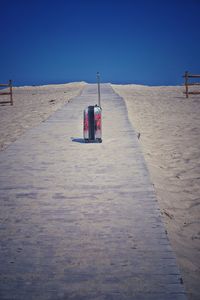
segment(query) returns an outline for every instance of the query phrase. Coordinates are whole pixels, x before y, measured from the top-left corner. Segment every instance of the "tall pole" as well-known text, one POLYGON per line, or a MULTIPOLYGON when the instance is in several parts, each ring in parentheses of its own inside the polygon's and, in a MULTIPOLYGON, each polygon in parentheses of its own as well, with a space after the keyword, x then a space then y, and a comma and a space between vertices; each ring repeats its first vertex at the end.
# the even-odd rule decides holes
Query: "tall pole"
POLYGON ((13 104, 13 100, 12 87, 12 80, 9 80, 10 94, 10 100, 12 106, 13 104))
POLYGON ((186 71, 185 74, 185 80, 186 94, 186 98, 188 98, 188 71, 186 71))
POLYGON ((100 76, 99 72, 97 72, 97 76, 98 90, 98 106, 101 107, 101 103, 100 94, 100 76))

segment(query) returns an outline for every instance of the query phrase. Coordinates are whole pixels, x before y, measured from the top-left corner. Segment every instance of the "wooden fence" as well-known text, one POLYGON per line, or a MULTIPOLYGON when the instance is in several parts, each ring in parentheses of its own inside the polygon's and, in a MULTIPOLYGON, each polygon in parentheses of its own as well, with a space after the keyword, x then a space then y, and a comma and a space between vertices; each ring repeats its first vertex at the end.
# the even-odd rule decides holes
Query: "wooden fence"
POLYGON ((5 91, 1 92, 0 90, 0 96, 3 95, 10 95, 10 101, 5 101, 0 103, 11 103, 9 104, 13 105, 13 98, 12 83, 12 79, 11 81, 10 79, 8 84, 0 84, 0 87, 7 87, 9 88, 9 92, 3 92, 5 91))
POLYGON ((183 76, 185 79, 185 86, 186 92, 185 90, 186 98, 188 98, 189 94, 200 94, 200 90, 198 91, 189 91, 189 86, 196 86, 200 85, 200 82, 189 82, 190 78, 199 78, 200 80, 200 75, 190 74, 189 73, 187 70, 183 76))

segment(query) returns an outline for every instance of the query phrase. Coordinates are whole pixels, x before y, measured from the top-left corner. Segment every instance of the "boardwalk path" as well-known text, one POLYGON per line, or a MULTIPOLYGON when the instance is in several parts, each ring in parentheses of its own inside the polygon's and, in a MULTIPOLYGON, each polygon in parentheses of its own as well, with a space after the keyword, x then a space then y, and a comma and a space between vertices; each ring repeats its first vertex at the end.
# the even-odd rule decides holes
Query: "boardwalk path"
POLYGON ((37 299, 62 300, 66 299, 83 300, 121 300, 126 299, 181 300, 186 299, 180 280, 180 276, 173 253, 168 241, 161 219, 153 188, 150 182, 149 175, 134 131, 129 123, 127 113, 123 99, 116 95, 109 85, 102 85, 103 127, 103 144, 82 144, 82 111, 88 104, 95 104, 97 97, 96 85, 87 85, 82 94, 37 127, 29 131, 4 151, 0 153, 0 195, 1 215, 0 299, 33 300, 37 299))

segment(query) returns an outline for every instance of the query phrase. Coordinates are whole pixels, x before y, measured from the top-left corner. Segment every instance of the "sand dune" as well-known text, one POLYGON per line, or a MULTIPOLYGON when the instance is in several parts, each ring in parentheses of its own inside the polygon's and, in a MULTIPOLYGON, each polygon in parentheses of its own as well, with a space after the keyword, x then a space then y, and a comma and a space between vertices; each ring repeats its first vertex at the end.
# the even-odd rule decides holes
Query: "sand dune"
POLYGON ((5 149, 10 143, 14 141, 29 128, 33 127, 46 119, 55 111, 60 108, 72 98, 79 94, 85 85, 85 82, 79 83, 73 83, 54 85, 34 86, 14 87, 13 92, 14 106, 9 106, 11 105, 2 103, 9 100, 9 96, 0 96, 0 150, 5 149))
POLYGON ((183 274, 185 284, 190 295, 190 299, 200 299, 200 136, 200 95, 191 96, 187 100, 183 94, 184 87, 153 87, 133 85, 113 85, 114 90, 124 98, 127 106, 130 120, 134 127, 140 134, 140 141, 153 183, 154 183, 159 203, 172 246, 176 253, 179 265, 183 274))

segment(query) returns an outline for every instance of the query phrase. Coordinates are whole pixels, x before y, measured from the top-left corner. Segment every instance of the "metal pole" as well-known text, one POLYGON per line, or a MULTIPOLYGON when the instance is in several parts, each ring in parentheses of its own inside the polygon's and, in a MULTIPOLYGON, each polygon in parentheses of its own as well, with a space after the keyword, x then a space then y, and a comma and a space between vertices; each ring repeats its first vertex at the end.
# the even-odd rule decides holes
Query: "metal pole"
POLYGON ((99 107, 101 107, 101 103, 100 94, 100 76, 99 72, 97 72, 97 76, 98 90, 98 103, 99 107))

